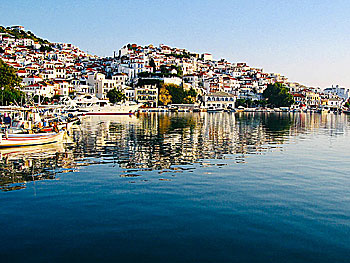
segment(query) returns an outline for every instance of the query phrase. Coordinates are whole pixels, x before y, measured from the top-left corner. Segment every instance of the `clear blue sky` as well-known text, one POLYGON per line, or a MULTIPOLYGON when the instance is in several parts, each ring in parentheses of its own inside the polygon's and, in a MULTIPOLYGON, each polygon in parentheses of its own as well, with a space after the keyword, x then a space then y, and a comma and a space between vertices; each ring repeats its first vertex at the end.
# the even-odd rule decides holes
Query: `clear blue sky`
POLYGON ((211 1, 187 0, 167 1, 139 0, 127 1, 87 0, 83 1, 67 0, 1 0, 0 15, 0 24, 6 26, 18 24, 40 36, 54 42, 67 42, 72 43, 91 53, 103 56, 110 56, 126 43, 136 43, 141 45, 162 43, 187 49, 194 52, 211 52, 216 59, 224 58, 233 62, 248 62, 250 66, 262 67, 267 72, 276 72, 284 74, 292 81, 298 81, 307 85, 325 87, 332 84, 338 84, 350 88, 350 14, 350 0, 253 0, 211 1))

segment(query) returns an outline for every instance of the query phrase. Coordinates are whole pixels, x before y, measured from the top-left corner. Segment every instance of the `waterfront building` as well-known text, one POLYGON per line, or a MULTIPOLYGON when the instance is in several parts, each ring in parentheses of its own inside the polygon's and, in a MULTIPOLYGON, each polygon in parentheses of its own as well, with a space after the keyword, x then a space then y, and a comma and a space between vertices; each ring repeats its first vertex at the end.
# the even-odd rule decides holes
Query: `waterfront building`
POLYGON ((213 92, 215 93, 210 93, 206 95, 203 96, 203 103, 206 108, 229 109, 227 108, 229 108, 233 109, 235 106, 236 96, 233 95, 228 93, 222 92, 213 92))
MULTIPOLYGON (((34 41, 28 37, 15 38, 15 31, 24 30, 21 26, 12 26, 13 35, 0 33, 0 47, 4 52, 0 54, 0 59, 18 70, 17 75, 23 78, 23 85, 26 92, 32 93, 36 86, 31 86, 41 81, 54 82, 54 94, 68 94, 73 92, 94 94, 100 98, 105 98, 108 91, 114 88, 124 91, 129 100, 137 100, 137 93, 128 87, 138 82, 138 78, 148 76, 149 78, 161 80, 166 84, 182 85, 185 89, 194 88, 198 94, 207 94, 221 92, 227 93, 243 99, 260 100, 267 85, 279 82, 287 86, 296 100, 296 104, 304 104, 310 107, 316 107, 321 104, 321 94, 336 96, 344 102, 350 98, 349 89, 337 85, 323 90, 312 87, 307 87, 297 82, 289 82, 288 78, 278 73, 265 73, 262 68, 251 67, 243 62, 231 63, 224 59, 216 61, 210 53, 201 54, 190 52, 185 49, 173 47, 162 44, 157 47, 152 45, 142 46, 135 44, 129 44, 122 47, 118 52, 114 52, 114 57, 100 57, 91 55, 68 43, 52 43, 48 44, 34 41), (168 68, 170 73, 178 75, 175 78, 161 72, 164 67, 168 68), (47 47, 48 51, 40 51, 41 46, 47 47), (67 84, 58 84, 59 80, 65 81, 67 84)), ((334 97, 322 97, 324 101, 334 97)))
POLYGON ((349 99, 350 93, 349 89, 347 89, 343 87, 339 87, 339 85, 332 85, 332 86, 325 89, 322 91, 326 94, 331 94, 336 95, 341 98, 345 101, 347 101, 349 99))
POLYGON ((135 101, 135 89, 134 89, 130 87, 127 88, 123 90, 124 94, 125 95, 127 100, 130 101, 135 101))
POLYGON ((158 105, 158 89, 156 85, 146 84, 148 85, 145 85, 139 86, 135 88, 135 98, 138 103, 144 103, 146 106, 151 107, 157 107, 158 105))

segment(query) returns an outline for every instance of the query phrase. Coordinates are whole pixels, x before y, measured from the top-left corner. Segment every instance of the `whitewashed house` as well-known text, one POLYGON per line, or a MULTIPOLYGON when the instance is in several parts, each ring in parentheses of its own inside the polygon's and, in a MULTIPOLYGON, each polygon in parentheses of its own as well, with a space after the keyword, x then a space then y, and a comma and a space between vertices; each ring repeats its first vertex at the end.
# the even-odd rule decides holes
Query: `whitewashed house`
POLYGON ((206 108, 217 109, 233 109, 235 106, 236 96, 233 95, 225 92, 217 92, 213 93, 210 93, 206 95, 203 96, 203 103, 206 108))

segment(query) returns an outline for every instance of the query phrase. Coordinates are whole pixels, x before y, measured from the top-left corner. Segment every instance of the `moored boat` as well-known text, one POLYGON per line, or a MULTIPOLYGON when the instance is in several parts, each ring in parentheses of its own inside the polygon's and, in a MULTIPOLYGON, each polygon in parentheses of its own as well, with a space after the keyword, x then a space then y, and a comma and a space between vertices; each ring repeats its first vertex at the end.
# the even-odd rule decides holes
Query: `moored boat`
POLYGON ((62 141, 65 132, 63 131, 59 131, 61 132, 45 133, 23 134, 0 134, 0 148, 19 147, 28 146, 43 145, 57 142, 62 141))
POLYGON ((130 103, 128 104, 107 105, 103 107, 95 105, 90 107, 84 108, 84 114, 82 115, 131 115, 133 114, 140 108, 141 104, 132 104, 130 103))
POLYGON ((211 106, 207 108, 207 112, 210 113, 223 112, 224 110, 224 108, 219 107, 215 107, 211 106))
POLYGON ((121 102, 116 104, 112 104, 106 99, 100 99, 94 96, 88 95, 81 95, 72 100, 67 97, 62 99, 61 103, 65 105, 69 111, 70 112, 79 112, 83 115, 131 115, 135 113, 142 105, 135 102, 127 101, 123 103, 121 102))

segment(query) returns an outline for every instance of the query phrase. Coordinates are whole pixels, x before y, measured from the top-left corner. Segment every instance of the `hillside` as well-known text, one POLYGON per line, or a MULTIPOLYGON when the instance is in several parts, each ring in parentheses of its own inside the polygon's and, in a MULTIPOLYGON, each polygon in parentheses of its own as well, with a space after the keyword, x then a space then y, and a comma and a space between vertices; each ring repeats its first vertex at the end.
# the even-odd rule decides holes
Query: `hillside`
POLYGON ((7 36, 11 36, 17 39, 25 39, 25 38, 34 40, 40 44, 50 44, 50 42, 34 35, 31 31, 26 31, 14 29, 12 29, 9 27, 6 28, 2 26, 0 26, 0 33, 5 33, 9 35, 7 36))

